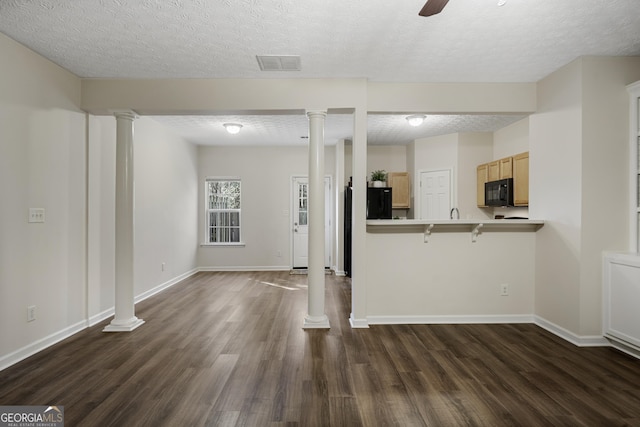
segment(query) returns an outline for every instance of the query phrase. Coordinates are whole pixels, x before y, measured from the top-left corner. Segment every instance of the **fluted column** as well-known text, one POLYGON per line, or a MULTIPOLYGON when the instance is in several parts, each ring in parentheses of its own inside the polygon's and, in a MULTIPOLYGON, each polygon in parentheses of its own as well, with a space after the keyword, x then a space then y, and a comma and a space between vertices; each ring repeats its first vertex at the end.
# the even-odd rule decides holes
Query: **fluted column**
POLYGON ((324 218, 325 214, 324 183, 324 124, 326 116, 326 111, 308 111, 307 116, 309 120, 309 157, 308 228, 309 237, 308 242, 309 246, 308 255, 308 312, 304 320, 304 328, 330 328, 329 322, 325 312, 325 286, 324 257, 325 247, 324 218))
POLYGON ((134 170, 133 147, 133 123, 136 117, 132 111, 115 112, 117 128, 116 143, 116 188, 115 203, 116 207, 115 270, 115 316, 109 325, 104 328, 103 332, 126 332, 131 331, 145 322, 135 316, 134 297, 134 170))

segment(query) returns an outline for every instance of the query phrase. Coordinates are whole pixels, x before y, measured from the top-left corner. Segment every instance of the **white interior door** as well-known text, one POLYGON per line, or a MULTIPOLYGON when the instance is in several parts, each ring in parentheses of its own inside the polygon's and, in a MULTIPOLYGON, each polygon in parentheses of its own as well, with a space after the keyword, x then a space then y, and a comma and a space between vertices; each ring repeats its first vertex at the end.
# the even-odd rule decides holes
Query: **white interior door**
POLYGON ((420 177, 420 187, 421 219, 449 219, 451 206, 451 170, 436 170, 434 171, 421 172, 420 177))
MULTIPOLYGON (((308 177, 294 177, 292 189, 292 224, 293 236, 292 240, 293 268, 308 268, 308 177)), ((325 267, 330 267, 331 263, 332 234, 331 231, 331 187, 329 177, 325 177, 324 183, 325 193, 325 267)))

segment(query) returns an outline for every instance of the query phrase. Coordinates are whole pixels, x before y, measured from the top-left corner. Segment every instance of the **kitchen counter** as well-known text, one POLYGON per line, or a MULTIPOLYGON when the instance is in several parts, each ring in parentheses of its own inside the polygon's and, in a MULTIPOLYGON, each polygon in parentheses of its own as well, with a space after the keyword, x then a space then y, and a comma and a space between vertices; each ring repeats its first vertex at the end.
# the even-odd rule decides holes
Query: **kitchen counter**
POLYGON ((467 231, 471 233, 472 239, 475 242, 479 234, 486 231, 536 231, 544 225, 544 220, 514 219, 456 219, 450 220, 398 219, 396 220, 366 220, 367 232, 399 233, 406 232, 424 232, 425 242, 427 242, 429 237, 432 232, 454 232, 467 231))

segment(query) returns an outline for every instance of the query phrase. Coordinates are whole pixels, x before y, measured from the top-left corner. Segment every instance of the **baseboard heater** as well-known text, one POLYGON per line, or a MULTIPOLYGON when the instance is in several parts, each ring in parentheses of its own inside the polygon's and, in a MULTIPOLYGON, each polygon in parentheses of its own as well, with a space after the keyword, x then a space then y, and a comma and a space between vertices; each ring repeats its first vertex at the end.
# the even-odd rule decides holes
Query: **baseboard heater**
POLYGON ((605 337, 611 341, 614 346, 619 345, 636 356, 640 356, 640 254, 634 253, 606 253, 604 257, 603 274, 603 332, 605 337))

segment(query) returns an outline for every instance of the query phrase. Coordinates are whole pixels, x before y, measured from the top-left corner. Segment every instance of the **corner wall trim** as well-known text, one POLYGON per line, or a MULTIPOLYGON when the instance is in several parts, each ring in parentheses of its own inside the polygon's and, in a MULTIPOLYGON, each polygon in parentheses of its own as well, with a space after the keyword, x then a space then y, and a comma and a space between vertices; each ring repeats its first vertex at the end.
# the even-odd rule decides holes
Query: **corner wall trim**
POLYGON ((353 313, 351 313, 349 319, 350 324, 352 328, 369 328, 369 324, 367 320, 368 319, 358 319, 354 318, 353 313))

